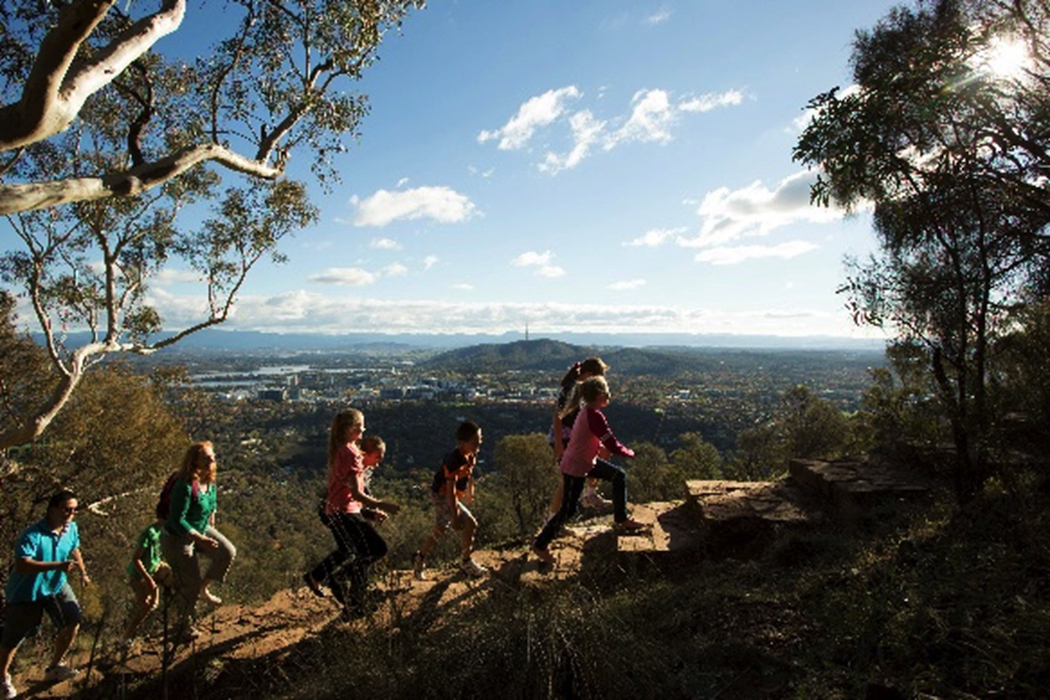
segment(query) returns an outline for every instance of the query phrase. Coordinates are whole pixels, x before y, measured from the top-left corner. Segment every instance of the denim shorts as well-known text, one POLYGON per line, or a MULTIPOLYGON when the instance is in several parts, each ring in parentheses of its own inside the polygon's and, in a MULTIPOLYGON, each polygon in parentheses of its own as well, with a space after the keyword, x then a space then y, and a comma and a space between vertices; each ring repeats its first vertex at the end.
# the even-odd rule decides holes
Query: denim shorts
POLYGON ((26 638, 38 634, 43 615, 45 610, 56 627, 60 629, 80 624, 81 620, 81 610, 74 593, 67 582, 56 595, 30 602, 8 603, 4 611, 3 635, 0 641, 7 649, 14 649, 26 638))

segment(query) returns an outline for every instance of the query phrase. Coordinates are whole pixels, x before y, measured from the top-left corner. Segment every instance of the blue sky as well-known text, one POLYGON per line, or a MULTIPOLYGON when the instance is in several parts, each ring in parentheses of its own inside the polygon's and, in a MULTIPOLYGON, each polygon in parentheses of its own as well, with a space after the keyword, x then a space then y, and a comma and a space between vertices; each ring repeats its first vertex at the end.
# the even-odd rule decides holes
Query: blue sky
MULTIPOLYGON (((853 325, 835 288, 843 281, 843 255, 865 256, 874 246, 868 218, 808 206, 809 175, 790 159, 808 99, 834 86, 850 85, 848 63, 854 29, 871 27, 894 3, 877 0, 736 1, 546 0, 434 0, 383 41, 378 62, 358 87, 370 96, 371 112, 362 125, 363 137, 337 162, 344 182, 330 195, 317 191, 320 222, 284 244, 289 263, 258 268, 244 290, 229 328, 284 332, 389 332, 498 333, 528 329, 534 337, 566 331, 871 336, 853 325)), ((152 297, 170 328, 191 322, 200 303, 177 264, 153 284, 152 297)), ((188 14, 185 27, 168 41, 185 37, 194 19, 188 14)))

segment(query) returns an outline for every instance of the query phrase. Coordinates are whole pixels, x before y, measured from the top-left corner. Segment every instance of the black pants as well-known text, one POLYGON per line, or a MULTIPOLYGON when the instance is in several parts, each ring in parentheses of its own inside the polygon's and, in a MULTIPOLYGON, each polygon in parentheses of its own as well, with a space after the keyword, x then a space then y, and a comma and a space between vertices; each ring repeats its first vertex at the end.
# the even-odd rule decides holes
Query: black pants
POLYGON ((384 540, 364 517, 355 513, 336 513, 325 518, 325 523, 332 532, 338 547, 309 573, 315 581, 327 583, 337 600, 347 603, 345 590, 337 573, 344 565, 348 566, 351 587, 349 605, 357 607, 362 606, 369 581, 371 566, 387 554, 388 548, 384 540))
POLYGON ((534 544, 538 549, 545 550, 564 524, 574 516, 578 509, 581 495, 587 478, 597 478, 612 482, 613 490, 614 521, 618 523, 627 519, 627 498, 626 475, 623 469, 605 460, 599 459, 585 477, 575 477, 563 473, 563 496, 560 510, 548 522, 536 539, 534 544))

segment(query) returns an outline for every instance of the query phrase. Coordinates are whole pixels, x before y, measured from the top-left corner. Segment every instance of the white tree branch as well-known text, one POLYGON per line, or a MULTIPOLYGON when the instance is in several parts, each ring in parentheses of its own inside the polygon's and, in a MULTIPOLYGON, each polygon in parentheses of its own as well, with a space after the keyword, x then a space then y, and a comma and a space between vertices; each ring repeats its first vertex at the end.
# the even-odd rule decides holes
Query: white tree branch
POLYGON ((204 162, 213 161, 239 172, 265 179, 275 179, 282 174, 282 170, 248 158, 215 143, 186 148, 154 162, 146 163, 126 171, 93 178, 74 178, 50 182, 0 185, 0 215, 6 215, 80 201, 89 201, 137 194, 163 183, 204 162))
POLYGON ((117 77, 135 60, 145 53, 162 37, 173 32, 181 25, 186 9, 186 0, 165 0, 157 12, 139 20, 96 53, 93 60, 78 64, 72 63, 79 48, 114 4, 116 0, 74 0, 61 9, 56 26, 45 36, 19 102, 0 108, 0 151, 17 148, 37 142, 64 131, 75 118, 89 97, 117 77))

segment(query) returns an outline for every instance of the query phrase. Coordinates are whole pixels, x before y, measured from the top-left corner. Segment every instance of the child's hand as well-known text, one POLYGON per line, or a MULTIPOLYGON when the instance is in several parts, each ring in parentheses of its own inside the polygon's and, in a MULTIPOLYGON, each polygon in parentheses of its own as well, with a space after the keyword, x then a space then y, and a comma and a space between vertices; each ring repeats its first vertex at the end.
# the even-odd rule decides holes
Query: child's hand
POLYGON ((635 452, 629 448, 624 448, 624 451, 623 456, 627 458, 632 459, 635 457, 635 452))
POLYGON ((379 509, 374 510, 375 517, 375 521, 377 525, 383 523, 389 517, 387 513, 379 509))
POLYGON ((385 511, 384 516, 389 515, 396 515, 400 511, 400 507, 398 504, 390 502, 382 502, 380 505, 380 510, 376 512, 381 512, 385 511))

